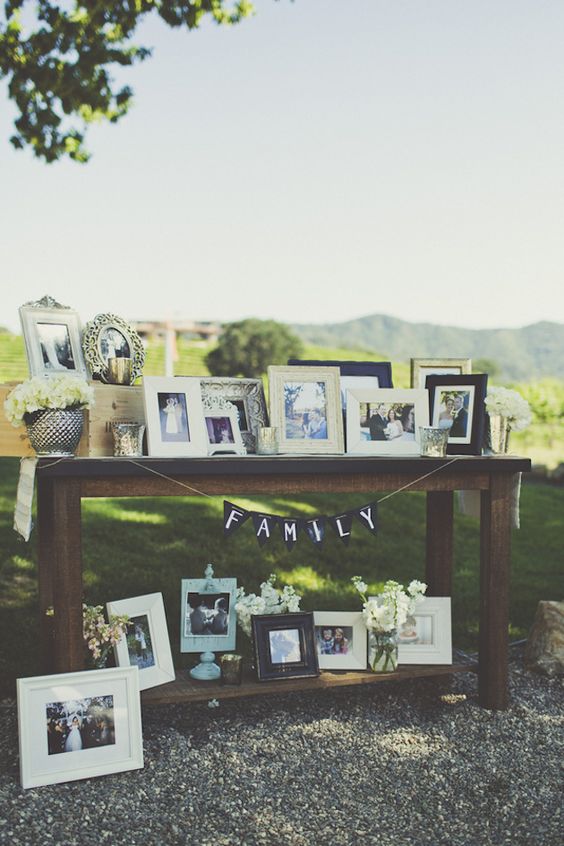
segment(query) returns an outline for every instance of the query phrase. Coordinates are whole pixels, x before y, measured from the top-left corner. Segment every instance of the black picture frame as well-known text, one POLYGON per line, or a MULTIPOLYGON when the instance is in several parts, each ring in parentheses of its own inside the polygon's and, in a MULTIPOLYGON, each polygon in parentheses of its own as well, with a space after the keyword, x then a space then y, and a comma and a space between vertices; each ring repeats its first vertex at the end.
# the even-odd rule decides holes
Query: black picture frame
POLYGON ((470 431, 466 433, 466 442, 449 438, 447 449, 447 455, 480 455, 482 451, 485 422, 485 400, 488 378, 487 374, 458 375, 453 374, 449 375, 429 375, 426 379, 426 388, 429 392, 429 408, 431 425, 436 425, 436 419, 435 410, 440 389, 445 388, 462 393, 470 388, 474 389, 471 411, 468 421, 470 431))
POLYGON ((318 659, 315 638, 314 619, 313 612, 292 612, 285 614, 255 615, 251 617, 257 674, 259 681, 271 681, 292 678, 315 677, 319 675, 318 659), (277 655, 274 650, 280 648, 276 646, 276 639, 282 641, 283 647, 279 653, 282 660, 276 660, 277 655), (296 649, 297 653, 293 660, 292 649, 296 649))
POLYGON ((379 382, 378 387, 385 388, 393 388, 392 375, 392 362, 356 361, 324 360, 311 360, 289 359, 287 363, 291 366, 335 366, 339 367, 341 376, 373 376, 378 378, 379 382))

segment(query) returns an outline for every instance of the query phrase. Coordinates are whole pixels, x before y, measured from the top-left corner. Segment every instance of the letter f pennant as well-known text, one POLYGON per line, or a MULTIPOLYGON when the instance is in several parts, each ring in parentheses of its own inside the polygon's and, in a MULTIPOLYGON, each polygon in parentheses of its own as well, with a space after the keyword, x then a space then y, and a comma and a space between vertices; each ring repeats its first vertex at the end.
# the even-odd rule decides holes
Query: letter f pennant
POLYGON ((250 516, 251 512, 248 511, 228 501, 224 501, 224 536, 227 537, 234 533, 250 516))

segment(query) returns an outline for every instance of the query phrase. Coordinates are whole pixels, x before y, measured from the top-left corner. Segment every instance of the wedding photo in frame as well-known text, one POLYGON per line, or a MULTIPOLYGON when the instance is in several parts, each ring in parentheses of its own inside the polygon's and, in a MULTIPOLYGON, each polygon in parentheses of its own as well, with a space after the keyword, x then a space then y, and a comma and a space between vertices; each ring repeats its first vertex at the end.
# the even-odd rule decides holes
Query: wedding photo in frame
POLYGON ((480 455, 482 450, 485 420, 485 399, 487 388, 487 373, 461 376, 427 376, 426 381, 429 397, 430 415, 431 425, 449 430, 447 449, 448 455, 480 455))
POLYGON ((429 417, 428 396, 426 390, 406 389, 377 389, 373 390, 349 390, 347 402, 347 454, 388 455, 419 455, 419 427, 428 425, 429 417))
POLYGON ((417 605, 414 612, 398 630, 398 664, 452 664, 451 603, 451 597, 423 597, 422 601, 417 605))
POLYGON ((271 425, 278 428, 279 453, 304 454, 342 454, 344 450, 343 426, 339 387, 339 369, 335 367, 270 366, 268 369, 271 425))
POLYGON ((411 388, 415 388, 422 389, 426 388, 426 379, 428 375, 468 375, 472 373, 472 360, 469 358, 411 358, 410 362, 411 384, 411 388))
POLYGON ((301 677, 314 677, 319 675, 318 656, 315 641, 313 612, 294 612, 286 614, 253 615, 251 619, 257 671, 259 681, 270 681, 301 677))
POLYGON ((111 774, 143 767, 143 754, 139 686, 139 673, 137 667, 114 668, 18 679, 17 686, 20 769, 21 784, 24 789, 111 774))
POLYGON ((126 320, 114 314, 99 314, 91 321, 87 323, 84 330, 82 346, 85 358, 92 373, 99 374, 102 382, 108 382, 108 360, 112 358, 126 358, 131 360, 131 382, 141 375, 145 358, 145 350, 140 336, 126 320))
POLYGON ((319 670, 365 670, 367 666, 367 630, 363 619, 362 612, 332 611, 314 611, 314 618, 315 640, 319 666, 319 670))
POLYGON ((208 455, 208 438, 203 413, 199 377, 143 377, 143 390, 147 435, 148 455, 156 457, 202 457, 208 455))
POLYGON ((126 615, 130 618, 126 631, 114 649, 117 667, 137 666, 139 672, 139 688, 142 690, 161 685, 175 680, 175 675, 162 593, 155 593, 106 603, 108 615, 126 615))
POLYGON ((234 650, 236 643, 236 614, 235 610, 236 594, 236 578, 217 578, 183 579, 181 585, 181 628, 180 651, 184 653, 209 651, 222 652, 234 650))
POLYGON ((268 417, 263 385, 261 379, 214 377, 206 377, 201 379, 202 400, 205 402, 207 398, 217 397, 234 405, 237 408, 239 427, 244 445, 248 453, 255 453, 257 437, 259 428, 268 426, 268 417))
POLYGON ((232 403, 215 396, 203 399, 203 411, 208 443, 207 447, 209 455, 233 453, 244 456, 246 452, 239 426, 239 412, 236 406, 232 403))
POLYGON ((89 375, 87 369, 82 350, 82 329, 77 312, 56 302, 53 298, 46 296, 42 300, 27 303, 19 308, 19 312, 30 374, 32 376, 44 377, 63 374, 87 379, 89 375))

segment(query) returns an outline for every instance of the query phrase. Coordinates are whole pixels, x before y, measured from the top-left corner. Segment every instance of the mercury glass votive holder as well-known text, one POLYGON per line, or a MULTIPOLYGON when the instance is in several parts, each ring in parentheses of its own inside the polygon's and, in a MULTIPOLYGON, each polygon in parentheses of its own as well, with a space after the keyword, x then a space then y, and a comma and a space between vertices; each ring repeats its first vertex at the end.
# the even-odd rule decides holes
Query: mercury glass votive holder
POLYGON ((143 437, 146 425, 133 422, 116 422, 111 423, 112 432, 114 444, 114 456, 130 456, 141 457, 143 454, 143 437))
POLYGON ((225 685, 240 685, 242 681, 242 656, 234 653, 228 653, 221 656, 220 660, 221 676, 221 683, 225 685))
POLYGON ((259 427, 257 435, 257 446, 256 450, 258 455, 276 455, 278 452, 278 431, 276 427, 259 427))
POLYGON ((132 381, 132 359, 123 357, 114 357, 107 359, 107 364, 106 379, 108 383, 122 385, 130 385, 132 381))
POLYGON ((420 455, 426 457, 445 457, 447 454, 447 447, 449 434, 449 430, 438 427, 426 426, 419 427, 420 445, 420 455))

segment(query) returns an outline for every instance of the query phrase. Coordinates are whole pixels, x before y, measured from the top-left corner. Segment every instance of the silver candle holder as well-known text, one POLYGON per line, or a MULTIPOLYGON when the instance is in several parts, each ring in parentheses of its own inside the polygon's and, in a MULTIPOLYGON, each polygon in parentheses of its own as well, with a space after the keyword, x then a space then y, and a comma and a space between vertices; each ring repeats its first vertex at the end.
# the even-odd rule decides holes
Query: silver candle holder
POLYGON ((143 437, 146 425, 134 422, 116 421, 111 423, 112 432, 114 444, 114 456, 130 456, 141 457, 143 454, 143 437))
POLYGON ((447 447, 449 434, 449 430, 438 427, 426 426, 419 427, 420 449, 420 455, 426 457, 445 457, 447 454, 447 447))
POLYGON ((258 455, 274 455, 278 454, 278 429, 275 427, 259 427, 257 434, 257 444, 256 451, 258 455))

